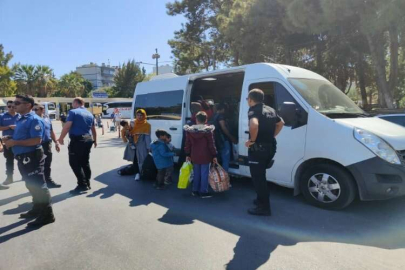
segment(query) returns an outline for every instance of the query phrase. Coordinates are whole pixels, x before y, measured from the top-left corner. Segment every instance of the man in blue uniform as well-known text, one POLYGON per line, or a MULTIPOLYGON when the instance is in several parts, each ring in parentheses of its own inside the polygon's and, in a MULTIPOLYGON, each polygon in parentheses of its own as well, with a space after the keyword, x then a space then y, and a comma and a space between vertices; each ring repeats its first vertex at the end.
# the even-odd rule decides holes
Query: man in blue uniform
POLYGON ((283 120, 279 117, 274 109, 263 104, 264 98, 264 94, 262 90, 258 89, 254 89, 249 92, 247 100, 250 108, 248 113, 249 123, 249 139, 244 145, 249 148, 248 155, 249 165, 253 183, 257 194, 257 199, 253 201, 256 207, 248 210, 248 213, 252 215, 257 215, 270 216, 271 214, 269 194, 266 177, 266 169, 271 168, 276 151, 276 137, 280 132, 284 125, 283 120))
POLYGON ((45 178, 48 188, 59 188, 62 186, 54 182, 51 176, 51 167, 53 154, 52 153, 52 140, 55 144, 55 149, 59 154, 60 150, 59 143, 57 142, 55 133, 54 133, 52 124, 50 118, 44 115, 45 108, 42 104, 35 103, 34 108, 35 113, 43 120, 45 129, 44 132, 44 136, 42 142, 42 147, 44 151, 44 155, 46 156, 45 160, 44 169, 44 174, 45 178))
MULTIPOLYGON (((0 116, 0 131, 2 131, 4 137, 13 137, 16 122, 19 116, 15 111, 13 101, 7 101, 7 106, 8 112, 7 112, 0 116)), ((6 160, 6 174, 7 178, 3 184, 6 185, 13 183, 14 160, 14 155, 11 149, 7 149, 5 146, 3 154, 6 160)))
POLYGON ((74 109, 70 110, 67 119, 67 121, 64 126, 58 142, 62 145, 64 144, 63 140, 69 132, 70 142, 68 149, 69 149, 69 163, 77 179, 77 187, 70 193, 75 194, 80 193, 91 189, 90 183, 91 175, 91 170, 89 161, 91 148, 93 144, 97 148, 97 135, 94 123, 94 117, 84 106, 84 100, 78 96, 72 103, 74 109))
POLYGON ((15 130, 12 139, 5 139, 5 145, 8 149, 12 148, 14 155, 18 162, 18 167, 26 186, 33 198, 33 208, 28 212, 20 215, 21 218, 37 218, 34 221, 27 224, 29 226, 42 226, 51 223, 55 221, 51 203, 51 197, 43 175, 45 157, 43 151, 41 144, 44 133, 44 126, 43 122, 36 114, 31 111, 34 105, 34 100, 31 96, 25 95, 17 95, 14 104, 16 110, 21 116, 17 121, 15 130))

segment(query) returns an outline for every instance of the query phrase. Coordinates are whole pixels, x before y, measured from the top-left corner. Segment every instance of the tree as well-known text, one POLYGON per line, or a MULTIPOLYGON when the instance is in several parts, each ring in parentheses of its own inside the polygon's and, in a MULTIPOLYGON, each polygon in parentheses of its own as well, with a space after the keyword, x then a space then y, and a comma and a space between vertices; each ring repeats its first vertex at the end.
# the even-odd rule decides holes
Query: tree
POLYGON ((54 96, 73 97, 81 97, 85 96, 86 90, 87 80, 84 79, 81 74, 73 71, 67 74, 66 74, 61 77, 58 84, 57 91, 53 93, 54 96))
POLYGON ((55 77, 51 68, 47 66, 37 65, 38 66, 30 65, 25 65, 17 64, 13 66, 14 75, 13 77, 17 85, 17 93, 22 94, 27 94, 38 97, 45 97, 49 96, 56 90, 57 82, 55 77))
POLYGON ((4 52, 4 48, 2 44, 0 44, 0 96, 7 97, 14 95, 14 94, 16 90, 16 85, 14 81, 12 81, 13 72, 12 71, 8 66, 9 61, 11 60, 13 56, 11 52, 6 54, 4 52))
POLYGON ((112 91, 110 94, 111 97, 124 97, 128 98, 133 97, 134 91, 137 84, 138 83, 143 81, 145 77, 145 70, 140 68, 135 62, 134 60, 128 60, 128 62, 119 67, 117 73, 114 78, 115 85, 112 89, 112 91))

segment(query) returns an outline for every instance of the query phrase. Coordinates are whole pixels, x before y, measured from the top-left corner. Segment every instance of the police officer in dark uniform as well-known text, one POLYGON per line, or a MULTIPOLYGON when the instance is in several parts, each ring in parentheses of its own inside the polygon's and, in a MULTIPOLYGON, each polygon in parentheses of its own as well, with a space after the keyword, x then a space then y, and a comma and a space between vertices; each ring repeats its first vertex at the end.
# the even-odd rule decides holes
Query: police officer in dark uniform
POLYGON ((45 129, 44 130, 44 136, 42 142, 42 147, 44 151, 45 157, 44 172, 45 180, 47 184, 48 188, 59 188, 62 186, 54 182, 51 176, 51 167, 53 155, 52 150, 52 140, 55 144, 55 148, 57 152, 60 152, 60 148, 59 144, 56 140, 56 136, 53 130, 53 127, 51 121, 48 117, 43 114, 45 109, 43 105, 35 103, 34 108, 35 113, 43 120, 45 129))
MULTIPOLYGON (((13 136, 16 123, 20 115, 15 112, 15 108, 13 102, 14 101, 7 101, 7 107, 8 111, 0 116, 0 130, 3 136, 11 138, 13 136)), ((7 178, 3 184, 6 185, 13 183, 14 161, 14 155, 12 149, 8 149, 5 147, 3 151, 4 156, 6 160, 6 174, 7 178)))
POLYGON ((63 140, 68 133, 70 138, 69 151, 69 163, 77 179, 77 187, 70 192, 73 194, 77 194, 91 189, 90 183, 91 175, 91 171, 89 159, 90 157, 90 151, 93 144, 97 148, 97 135, 94 123, 94 117, 84 106, 84 100, 78 96, 72 103, 74 109, 70 110, 67 119, 67 121, 64 126, 58 142, 62 145, 64 144, 63 140))
POLYGON ((264 94, 262 90, 258 89, 254 89, 249 92, 247 100, 250 108, 248 113, 249 123, 249 139, 244 145, 249 148, 248 155, 250 171, 254 185, 255 190, 257 194, 257 199, 253 201, 256 207, 248 210, 248 213, 254 215, 259 215, 270 216, 271 214, 269 194, 266 177, 266 169, 271 168, 276 151, 276 140, 275 138, 283 128, 284 124, 283 120, 279 117, 274 109, 263 104, 264 94))
POLYGON ((15 131, 12 138, 5 140, 5 145, 8 149, 12 148, 14 155, 18 162, 18 167, 26 186, 33 198, 33 209, 19 216, 22 218, 36 218, 36 220, 27 224, 29 226, 42 226, 51 223, 55 221, 51 203, 51 197, 43 175, 45 158, 41 144, 44 132, 44 125, 41 119, 35 113, 31 111, 34 105, 34 100, 31 96, 23 95, 17 95, 14 104, 16 110, 21 116, 17 121, 15 131))

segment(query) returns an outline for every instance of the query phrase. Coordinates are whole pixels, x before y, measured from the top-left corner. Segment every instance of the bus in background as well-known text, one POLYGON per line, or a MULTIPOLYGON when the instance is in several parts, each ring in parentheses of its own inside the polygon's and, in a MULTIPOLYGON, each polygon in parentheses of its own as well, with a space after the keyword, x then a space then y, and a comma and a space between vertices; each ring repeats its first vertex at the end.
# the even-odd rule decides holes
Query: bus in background
POLYGON ((102 114, 103 110, 102 108, 103 108, 101 103, 93 103, 85 102, 85 108, 95 116, 95 115, 102 114))
POLYGON ((103 106, 103 116, 104 118, 108 118, 110 117, 112 113, 114 113, 117 108, 120 114, 121 114, 121 118, 125 119, 129 119, 131 118, 132 108, 132 101, 124 101, 122 102, 113 102, 105 103, 103 106))
POLYGON ((50 119, 55 120, 56 118, 56 106, 54 102, 41 102, 45 109, 45 115, 47 115, 50 119))

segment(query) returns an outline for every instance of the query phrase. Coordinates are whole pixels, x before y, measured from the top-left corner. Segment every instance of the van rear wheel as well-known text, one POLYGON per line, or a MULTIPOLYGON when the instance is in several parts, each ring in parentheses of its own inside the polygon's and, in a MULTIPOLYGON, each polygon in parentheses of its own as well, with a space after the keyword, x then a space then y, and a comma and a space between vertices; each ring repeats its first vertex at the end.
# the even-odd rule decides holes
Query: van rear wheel
POLYGON ((306 200, 311 204, 321 208, 338 210, 347 207, 355 199, 357 190, 352 176, 342 168, 336 165, 330 164, 318 164, 320 165, 315 165, 307 169, 303 174, 300 180, 300 188, 306 200))

